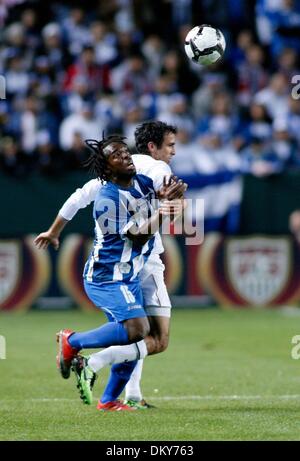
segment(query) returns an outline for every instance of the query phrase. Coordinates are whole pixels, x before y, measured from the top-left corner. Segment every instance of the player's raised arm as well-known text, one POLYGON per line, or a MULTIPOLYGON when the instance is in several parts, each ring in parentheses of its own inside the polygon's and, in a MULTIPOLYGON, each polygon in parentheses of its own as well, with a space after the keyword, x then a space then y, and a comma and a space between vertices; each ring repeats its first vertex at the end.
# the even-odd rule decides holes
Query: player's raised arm
POLYGON ((66 201, 60 209, 58 214, 68 221, 72 220, 73 218, 79 210, 84 208, 94 201, 98 191, 99 191, 103 184, 97 179, 92 179, 83 186, 82 188, 78 188, 66 201))
POLYGON ((59 247, 59 237, 61 232, 68 222, 68 221, 63 218, 58 214, 57 216, 50 227, 47 231, 41 233, 35 238, 34 243, 38 248, 39 249, 46 249, 49 245, 50 244, 57 250, 59 247))
POLYGON ((48 230, 39 234, 34 241, 35 245, 40 249, 46 249, 50 244, 57 250, 59 247, 59 238, 62 231, 69 221, 71 221, 78 211, 84 208, 94 201, 97 193, 101 186, 101 182, 96 179, 93 179, 85 184, 82 188, 79 188, 68 198, 59 211, 58 214, 48 230))

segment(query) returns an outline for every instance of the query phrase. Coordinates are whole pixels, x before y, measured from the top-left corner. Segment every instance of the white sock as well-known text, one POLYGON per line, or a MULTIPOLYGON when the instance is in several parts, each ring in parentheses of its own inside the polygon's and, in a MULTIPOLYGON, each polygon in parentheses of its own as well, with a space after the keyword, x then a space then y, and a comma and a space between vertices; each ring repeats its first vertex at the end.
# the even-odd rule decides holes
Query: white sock
POLYGON ((102 368, 107 365, 110 365, 118 363, 131 361, 142 358, 145 358, 148 353, 145 341, 143 340, 133 344, 122 346, 112 346, 91 355, 88 361, 88 365, 94 372, 98 372, 102 368))
POLYGON ((143 359, 140 359, 137 363, 125 388, 125 400, 134 400, 138 401, 142 400, 142 395, 140 385, 141 378, 143 365, 143 359))

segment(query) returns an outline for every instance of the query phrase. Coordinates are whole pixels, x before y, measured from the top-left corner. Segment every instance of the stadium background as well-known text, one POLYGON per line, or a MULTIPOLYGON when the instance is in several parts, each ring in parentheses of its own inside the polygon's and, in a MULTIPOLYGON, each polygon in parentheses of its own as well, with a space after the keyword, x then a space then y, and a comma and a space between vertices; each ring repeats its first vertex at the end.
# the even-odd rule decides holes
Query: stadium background
MULTIPOLYGON (((299 1, 275 0, 239 1, 225 0, 105 0, 45 2, 39 1, 5 0, 0 4, 0 75, 6 78, 6 98, 0 101, 0 440, 162 440, 299 440, 299 363, 290 357, 299 358, 299 255, 299 248, 289 231, 288 220, 290 213, 299 207, 300 177, 299 128, 300 116, 298 79, 291 80, 299 74, 300 14, 299 1), (98 137, 103 130, 124 132, 132 145, 134 128, 141 120, 155 117, 176 124, 179 129, 174 171, 190 184, 189 195, 205 199, 205 239, 203 245, 187 247, 181 237, 167 237, 165 258, 167 284, 176 306, 186 308, 173 310, 170 344, 166 353, 145 360, 142 385, 144 397, 159 408, 154 411, 126 415, 106 414, 104 423, 94 407, 83 407, 72 380, 63 381, 55 369, 55 332, 65 327, 81 330, 93 328, 105 319, 99 312, 91 311, 81 291, 81 269, 92 235, 91 209, 84 209, 64 231, 60 251, 37 251, 33 245, 33 236, 46 229, 69 194, 88 180, 88 174, 80 167, 86 155, 81 141, 86 137, 98 137), (226 37, 227 47, 223 61, 215 67, 203 69, 188 62, 183 53, 182 42, 188 28, 201 22, 220 27, 226 37), (238 309, 201 309, 205 307, 228 305, 238 309)), ((106 381, 107 370, 99 377, 95 398, 106 381)))

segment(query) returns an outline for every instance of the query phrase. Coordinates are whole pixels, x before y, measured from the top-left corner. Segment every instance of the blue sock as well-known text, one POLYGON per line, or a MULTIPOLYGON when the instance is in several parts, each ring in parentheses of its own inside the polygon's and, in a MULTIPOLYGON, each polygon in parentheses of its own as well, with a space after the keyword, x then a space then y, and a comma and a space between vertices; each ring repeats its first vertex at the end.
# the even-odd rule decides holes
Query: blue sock
POLYGON ((130 378, 131 375, 137 363, 137 359, 136 361, 125 362, 113 365, 111 368, 110 376, 107 384, 102 396, 100 400, 103 403, 116 400, 122 392, 130 378))
POLYGON ((108 347, 114 345, 124 345, 129 343, 128 334, 126 329, 122 323, 110 322, 96 329, 80 333, 73 333, 68 339, 69 344, 74 348, 78 349, 89 348, 96 348, 100 347, 103 348, 108 347))

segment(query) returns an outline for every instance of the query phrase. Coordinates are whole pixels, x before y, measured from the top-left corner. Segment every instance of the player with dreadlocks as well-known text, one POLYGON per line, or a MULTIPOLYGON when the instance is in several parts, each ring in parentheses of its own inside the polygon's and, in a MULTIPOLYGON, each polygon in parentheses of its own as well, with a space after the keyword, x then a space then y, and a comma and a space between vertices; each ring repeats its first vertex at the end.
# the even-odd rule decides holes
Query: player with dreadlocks
MULTIPOLYGON (((99 191, 94 201, 95 236, 94 247, 84 269, 84 285, 86 293, 96 306, 102 309, 108 318, 109 322, 96 329, 79 333, 64 329, 58 334, 59 344, 58 364, 63 376, 69 374, 71 360, 77 356, 73 362, 73 366, 83 398, 89 404, 92 400, 92 386, 95 379, 95 373, 106 365, 113 364, 111 376, 97 408, 110 411, 129 410, 133 408, 117 400, 129 379, 138 359, 143 358, 148 354, 155 353, 155 342, 149 334, 150 327, 144 307, 138 274, 151 253, 155 242, 154 236, 162 222, 163 215, 172 215, 172 205, 169 201, 161 202, 157 209, 152 208, 155 193, 152 180, 144 175, 136 175, 136 170, 124 138, 117 135, 112 135, 99 141, 88 140, 87 144, 93 152, 87 163, 99 179, 107 182, 99 191), (89 348, 107 348, 86 358, 77 355, 79 350, 89 348), (120 347, 109 347, 117 344, 120 347)), ((179 192, 182 193, 183 184, 174 180, 167 183, 160 189, 161 197, 169 197, 179 192)))
MULTIPOLYGON (((148 176, 153 180, 154 187, 157 192, 163 184, 164 179, 172 174, 169 164, 175 154, 176 132, 176 127, 160 121, 145 121, 135 129, 135 142, 139 153, 133 155, 132 159, 138 173, 148 176)), ((159 233, 156 234, 154 247, 146 263, 139 274, 146 312, 151 326, 151 331, 156 343, 156 353, 163 352, 168 347, 171 311, 171 304, 164 279, 164 267, 160 255, 164 250, 159 233)), ((34 241, 39 248, 46 248, 50 244, 58 249, 60 235, 66 224, 70 222, 79 210, 87 206, 94 201, 103 184, 97 179, 91 179, 82 188, 78 188, 65 202, 48 230, 39 234, 34 241)), ((125 388, 125 401, 130 405, 144 410, 152 407, 143 398, 140 382, 142 374, 143 360, 139 360, 125 388)), ((67 378, 71 375, 69 370, 68 374, 62 376, 67 378)))
POLYGON ((85 161, 84 165, 90 169, 90 172, 100 179, 102 183, 109 180, 110 176, 107 170, 106 159, 106 155, 111 152, 112 147, 108 148, 107 152, 106 154, 105 148, 109 146, 110 144, 115 143, 121 144, 127 148, 127 146, 124 141, 125 137, 115 134, 109 135, 106 139, 103 132, 102 137, 104 138, 100 141, 89 139, 85 140, 86 145, 89 147, 91 152, 88 159, 85 161))

